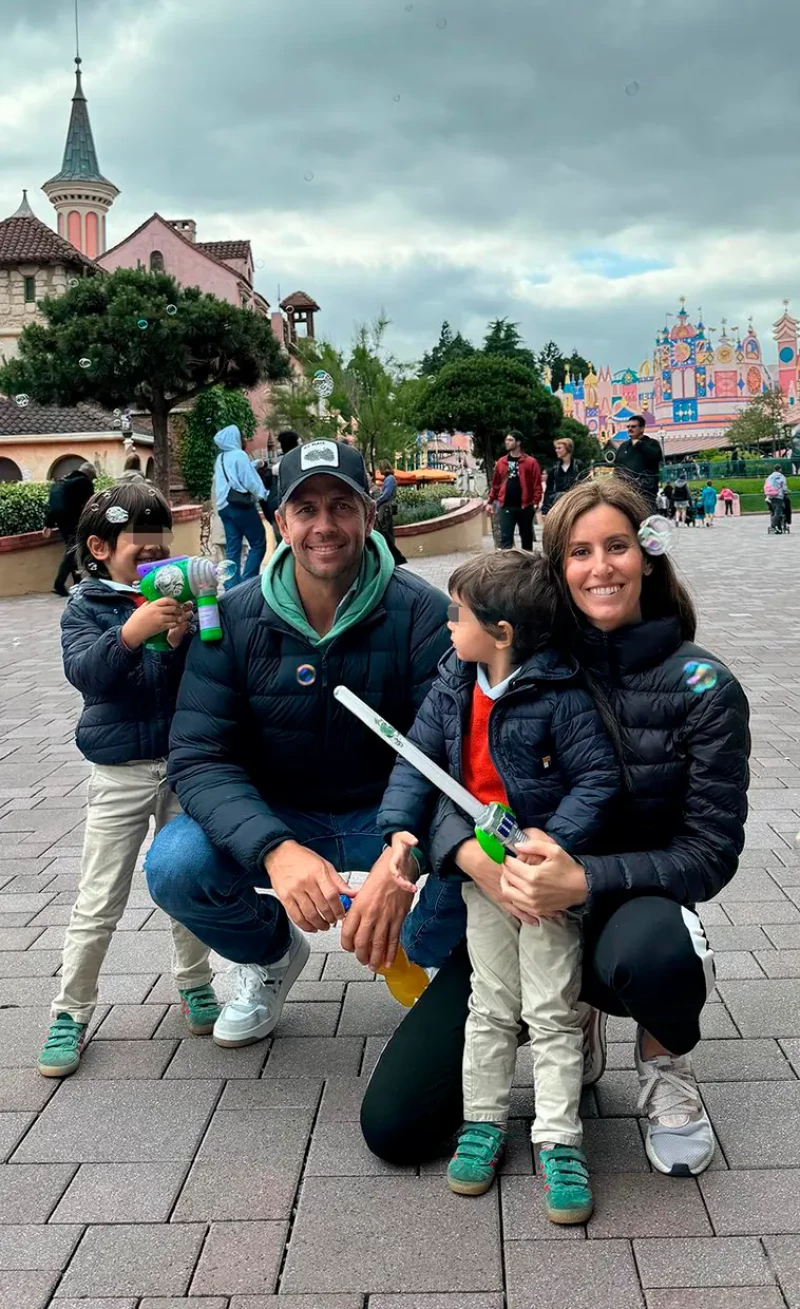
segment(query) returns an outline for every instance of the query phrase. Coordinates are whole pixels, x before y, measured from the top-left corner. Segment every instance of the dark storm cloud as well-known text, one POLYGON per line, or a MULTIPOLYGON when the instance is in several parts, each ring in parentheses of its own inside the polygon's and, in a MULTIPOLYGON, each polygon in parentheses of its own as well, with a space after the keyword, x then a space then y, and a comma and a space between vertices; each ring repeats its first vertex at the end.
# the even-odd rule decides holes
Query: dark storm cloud
MULTIPOLYGON (((552 336, 614 366, 641 360, 677 294, 698 292, 732 313, 769 306, 800 280, 791 245, 798 206, 794 144, 800 139, 800 104, 792 60, 800 33, 800 10, 793 0, 772 0, 767 8, 733 0, 675 0, 660 6, 644 0, 575 0, 567 7, 530 0, 398 0, 296 0, 282 7, 257 0, 82 1, 84 69, 102 168, 123 190, 110 219, 116 237, 153 211, 197 218, 204 236, 251 234, 265 263, 262 288, 273 302, 277 284, 306 286, 324 306, 321 327, 339 337, 386 305, 399 354, 417 354, 436 336, 442 317, 478 337, 487 317, 505 314, 519 321, 534 345, 552 336), (715 253, 716 237, 743 241, 726 265, 715 253), (670 280, 669 267, 679 268, 682 286, 670 280), (785 270, 774 255, 786 243, 785 270), (576 255, 598 251, 596 264, 576 255)), ((0 163, 0 189, 10 202, 21 185, 34 186, 55 170, 63 147, 71 51, 71 4, 66 0, 19 0, 0 59, 7 97, 30 89, 32 57, 43 84, 62 74, 58 93, 35 99, 0 163)))

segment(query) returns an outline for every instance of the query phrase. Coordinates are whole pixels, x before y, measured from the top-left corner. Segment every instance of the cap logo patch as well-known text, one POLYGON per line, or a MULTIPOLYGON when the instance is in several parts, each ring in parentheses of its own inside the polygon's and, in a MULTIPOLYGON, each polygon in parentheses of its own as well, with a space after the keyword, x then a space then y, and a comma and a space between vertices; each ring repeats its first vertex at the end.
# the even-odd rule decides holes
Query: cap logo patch
POLYGON ((337 442, 329 440, 317 440, 300 446, 300 454, 301 470, 306 471, 311 468, 320 467, 339 467, 339 447, 337 442))

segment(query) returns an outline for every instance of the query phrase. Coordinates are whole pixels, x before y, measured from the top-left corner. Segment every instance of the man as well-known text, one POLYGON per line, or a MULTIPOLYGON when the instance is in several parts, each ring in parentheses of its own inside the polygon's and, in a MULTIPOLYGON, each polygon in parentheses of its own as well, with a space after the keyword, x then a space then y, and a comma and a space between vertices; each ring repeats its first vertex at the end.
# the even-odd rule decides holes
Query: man
POLYGON ((645 420, 641 415, 635 415, 627 423, 628 440, 617 449, 615 465, 620 474, 633 482, 648 503, 648 513, 656 513, 656 499, 658 491, 660 467, 663 460, 663 452, 658 441, 645 435, 645 420))
POLYGON ((786 514, 785 515, 786 502, 789 498, 788 484, 779 464, 775 464, 773 472, 765 479, 763 490, 770 515, 770 523, 769 532, 775 534, 782 534, 785 528, 786 514))
POLYGON ((278 473, 278 521, 284 541, 261 576, 226 596, 220 607, 223 637, 219 643, 191 643, 172 730, 169 778, 186 812, 159 832, 147 860, 148 881, 154 900, 235 965, 234 994, 215 1024, 214 1039, 223 1046, 240 1046, 265 1037, 276 1027, 288 990, 302 970, 310 951, 304 932, 325 930, 344 917, 340 894, 355 897, 342 932, 343 945, 374 968, 393 962, 401 927, 412 900, 392 879, 375 820, 394 759, 392 751, 332 697, 338 683, 349 686, 403 732, 410 726, 449 644, 446 597, 415 575, 396 570, 383 539, 371 531, 376 517, 361 453, 335 440, 306 443, 283 456, 278 473), (370 869, 370 877, 356 893, 339 874, 370 869), (275 895, 256 893, 269 886, 275 895))
POLYGON ((520 540, 522 549, 531 551, 535 538, 534 515, 542 499, 542 476, 538 461, 523 451, 521 433, 513 429, 505 438, 506 453, 496 463, 489 495, 490 512, 500 512, 501 549, 513 549, 515 527, 519 528, 520 540))
POLYGON ((93 464, 86 461, 62 480, 52 483, 43 534, 49 538, 54 528, 59 531, 64 540, 65 550, 53 584, 53 593, 63 597, 68 595, 66 583, 70 573, 77 583, 80 579, 75 566, 74 548, 78 523, 83 509, 93 494, 97 471, 93 464))
POLYGON ((278 505, 278 471, 281 460, 289 451, 298 447, 301 443, 299 434, 291 429, 286 429, 279 432, 277 438, 281 453, 277 457, 269 471, 269 482, 262 475, 268 494, 264 511, 265 517, 271 526, 275 537, 276 545, 281 544, 281 534, 275 515, 278 505))

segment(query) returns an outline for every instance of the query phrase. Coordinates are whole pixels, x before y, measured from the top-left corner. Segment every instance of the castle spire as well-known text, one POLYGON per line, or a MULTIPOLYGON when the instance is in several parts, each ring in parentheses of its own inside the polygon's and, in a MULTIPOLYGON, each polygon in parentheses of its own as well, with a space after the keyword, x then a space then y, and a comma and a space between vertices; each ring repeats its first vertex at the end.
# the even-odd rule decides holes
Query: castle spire
POLYGON ((44 184, 42 188, 55 207, 58 217, 58 232, 90 258, 94 259, 106 250, 106 215, 119 192, 117 187, 102 175, 100 171, 89 117, 87 100, 83 89, 78 38, 78 0, 76 0, 76 82, 61 171, 44 184))

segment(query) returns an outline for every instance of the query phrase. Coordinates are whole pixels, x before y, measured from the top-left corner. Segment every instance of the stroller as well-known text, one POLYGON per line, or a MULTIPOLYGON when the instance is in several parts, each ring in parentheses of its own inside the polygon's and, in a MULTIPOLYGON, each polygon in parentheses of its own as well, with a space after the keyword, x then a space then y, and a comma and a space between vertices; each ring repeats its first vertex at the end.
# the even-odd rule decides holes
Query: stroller
MULTIPOLYGON (((770 515, 770 521, 768 529, 768 534, 776 535, 789 534, 786 516, 786 502, 790 497, 776 495, 767 498, 767 504, 770 515)), ((791 516, 791 505, 788 510, 791 516)))

